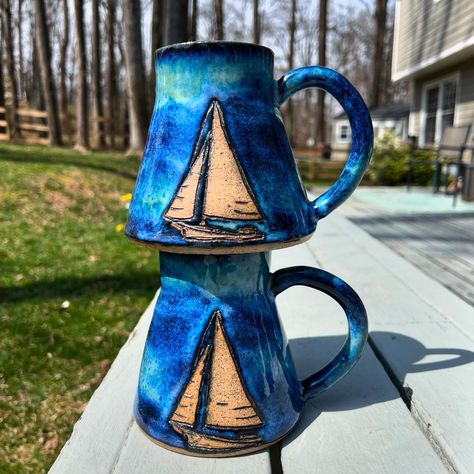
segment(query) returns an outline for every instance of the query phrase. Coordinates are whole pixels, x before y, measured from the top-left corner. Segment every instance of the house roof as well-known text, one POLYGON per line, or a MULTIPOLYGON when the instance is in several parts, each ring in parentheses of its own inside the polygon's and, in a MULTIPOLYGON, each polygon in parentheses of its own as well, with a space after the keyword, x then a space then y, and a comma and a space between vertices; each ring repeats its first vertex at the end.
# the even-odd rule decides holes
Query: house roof
MULTIPOLYGON (((409 114, 410 108, 409 104, 388 104, 384 105, 370 108, 369 111, 372 119, 395 119, 408 118, 409 114)), ((348 117, 344 111, 332 117, 335 120, 342 119, 348 117)))

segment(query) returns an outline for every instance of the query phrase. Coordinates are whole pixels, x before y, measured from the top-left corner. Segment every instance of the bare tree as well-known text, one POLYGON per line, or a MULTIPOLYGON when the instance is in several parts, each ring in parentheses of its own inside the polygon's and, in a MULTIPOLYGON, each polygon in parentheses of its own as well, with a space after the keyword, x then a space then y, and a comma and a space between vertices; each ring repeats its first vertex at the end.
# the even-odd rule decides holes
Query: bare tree
POLYGON ((154 52, 164 44, 164 29, 165 11, 164 6, 165 0, 153 0, 152 9, 151 36, 151 44, 152 64, 150 78, 152 93, 152 100, 154 100, 156 82, 155 69, 154 52))
POLYGON ((77 101, 77 140, 76 147, 79 149, 85 149, 89 148, 88 110, 88 96, 87 73, 85 37, 84 34, 84 19, 83 4, 82 0, 74 0, 75 16, 76 44, 76 53, 78 66, 77 77, 78 86, 77 101))
POLYGON ((224 25, 223 4, 223 0, 214 0, 215 20, 215 40, 224 40, 224 25))
POLYGON ((43 91, 41 84, 40 69, 38 57, 39 55, 35 39, 36 24, 34 12, 31 8, 29 11, 30 37, 29 49, 30 53, 30 78, 27 90, 27 100, 29 105, 40 110, 44 110, 45 106, 45 103, 43 91))
POLYGON ((165 4, 165 0, 152 0, 152 12, 151 35, 151 40, 152 54, 159 48, 164 44, 164 36, 165 4))
POLYGON ((337 20, 334 25, 332 33, 331 50, 331 54, 332 66, 345 75, 355 86, 366 100, 369 95, 371 79, 371 60, 373 53, 373 27, 372 22, 367 22, 367 12, 363 11, 355 11, 349 6, 339 6, 340 10, 334 15, 337 20))
POLYGON ((60 122, 58 112, 56 91, 54 81, 51 70, 51 52, 48 28, 44 0, 33 0, 33 4, 36 20, 36 29, 35 34, 40 67, 41 81, 46 108, 48 116, 49 136, 49 141, 50 145, 61 145, 62 143, 60 122))
POLYGON ((22 10, 23 0, 18 0, 17 7, 17 24, 18 46, 18 57, 19 79, 19 97, 25 98, 25 82, 26 84, 25 75, 24 63, 23 46, 23 35, 22 31, 23 21, 22 10))
MULTIPOLYGON (((326 50, 327 28, 327 0, 319 0, 319 18, 318 41, 318 64, 321 66, 326 66, 326 50)), ((325 109, 325 91, 321 89, 318 89, 318 96, 316 116, 316 145, 320 147, 322 151, 326 143, 326 132, 325 109)))
POLYGON ((12 108, 8 116, 9 128, 9 132, 12 137, 16 137, 20 134, 17 125, 16 111, 18 108, 18 94, 17 83, 15 75, 15 68, 14 47, 12 25, 12 17, 11 0, 1 0, 1 16, 3 33, 5 46, 6 64, 7 73, 12 102, 12 108))
POLYGON ((369 103, 371 107, 375 107, 379 105, 381 100, 383 82, 384 52, 386 28, 387 6, 387 0, 376 0, 375 19, 375 47, 373 53, 373 58, 372 79, 369 103))
POLYGON ((5 105, 5 99, 4 82, 3 61, 3 30, 2 23, 0 20, 0 107, 4 107, 5 105))
POLYGON ((62 0, 63 10, 63 34, 60 46, 59 75, 59 86, 60 108, 62 114, 65 120, 67 116, 67 99, 66 76, 66 69, 69 40, 69 13, 68 0, 62 0))
POLYGON ((261 21, 259 9, 259 0, 253 0, 253 42, 257 44, 260 44, 261 38, 261 21))
POLYGON ((144 148, 146 136, 147 118, 147 114, 145 90, 145 76, 143 62, 142 40, 141 33, 141 7, 139 1, 129 0, 123 0, 123 22, 125 42, 125 46, 124 50, 127 76, 127 91, 129 111, 130 127, 130 144, 129 153, 133 154, 140 153, 144 148))
MULTIPOLYGON (((289 27, 289 40, 288 65, 288 69, 291 70, 294 68, 295 46, 296 26, 297 0, 291 0, 291 9, 289 27)), ((293 100, 290 98, 287 105, 287 122, 289 126, 289 137, 291 142, 294 143, 294 107, 293 100)))
POLYGON ((101 46, 100 27, 99 4, 99 0, 92 0, 92 40, 91 44, 92 50, 92 71, 93 93, 94 125, 94 130, 96 135, 97 145, 102 149, 105 145, 104 125, 103 118, 102 83, 102 67, 100 47, 101 46))
POLYGON ((188 0, 165 0, 165 19, 166 17, 165 29, 164 44, 171 44, 188 41, 188 34, 187 30, 188 20, 188 0))
POLYGON ((189 41, 196 41, 197 37, 197 30, 198 8, 198 0, 192 0, 191 13, 189 28, 189 41))
MULTIPOLYGON (((129 99, 120 102, 118 114, 120 115, 121 121, 121 134, 123 138, 122 143, 122 147, 128 149, 130 141, 130 136, 129 125, 130 121, 129 106, 129 99)), ((118 71, 126 71, 126 66, 124 46, 123 41, 117 41, 117 44, 119 52, 118 71)), ((118 94, 124 97, 128 97, 127 86, 126 79, 124 84, 118 83, 118 94)), ((118 38, 123 38, 123 22, 117 22, 117 26, 118 38)))
POLYGON ((107 18, 106 22, 107 42, 107 55, 108 59, 107 64, 107 101, 108 105, 107 126, 110 146, 115 148, 115 141, 116 129, 115 125, 117 121, 118 110, 117 103, 117 76, 116 69, 115 46, 115 27, 116 17, 115 12, 116 8, 116 4, 115 0, 107 0, 107 18))

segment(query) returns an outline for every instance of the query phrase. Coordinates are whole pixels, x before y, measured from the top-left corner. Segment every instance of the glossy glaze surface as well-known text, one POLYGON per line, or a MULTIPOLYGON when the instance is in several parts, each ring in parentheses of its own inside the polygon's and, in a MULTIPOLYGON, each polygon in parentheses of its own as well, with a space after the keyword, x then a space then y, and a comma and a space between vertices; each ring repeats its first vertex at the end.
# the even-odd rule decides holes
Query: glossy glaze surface
POLYGON ((364 308, 356 294, 340 279, 320 270, 304 267, 284 269, 271 276, 269 269, 269 253, 220 256, 182 255, 161 252, 160 256, 162 287, 146 342, 140 374, 135 410, 136 421, 148 435, 169 447, 207 456, 232 455, 253 450, 278 440, 296 424, 305 400, 338 381, 357 361, 366 339, 367 327, 364 308), (298 380, 275 304, 275 296, 285 289, 296 284, 311 286, 332 295, 344 307, 349 321, 350 335, 340 354, 325 368, 302 382, 298 380))
POLYGON ((268 48, 244 43, 213 42, 209 43, 191 43, 163 48, 156 53, 156 99, 146 147, 134 192, 125 234, 130 238, 163 249, 190 248, 193 252, 212 253, 213 249, 227 248, 233 252, 247 252, 278 247, 279 243, 295 243, 314 231, 318 219, 326 215, 349 196, 361 179, 370 158, 372 143, 372 126, 366 107, 356 90, 338 73, 322 67, 309 67, 287 73, 278 81, 273 80, 273 54, 268 48), (311 86, 324 87, 339 100, 348 113, 353 127, 354 146, 349 161, 339 180, 314 204, 308 200, 300 179, 278 108, 285 99, 298 90, 311 86), (232 196, 235 209, 231 212, 229 205, 221 196, 232 196), (185 208, 194 209, 190 215, 185 208))

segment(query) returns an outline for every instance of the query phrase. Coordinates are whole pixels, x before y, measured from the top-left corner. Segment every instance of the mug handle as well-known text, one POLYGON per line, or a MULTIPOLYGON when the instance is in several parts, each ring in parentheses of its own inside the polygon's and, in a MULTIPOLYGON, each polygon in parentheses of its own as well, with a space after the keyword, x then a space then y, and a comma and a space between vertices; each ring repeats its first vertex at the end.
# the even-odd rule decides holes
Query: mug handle
POLYGON ((361 96, 346 78, 334 70, 320 66, 309 66, 293 70, 286 73, 275 83, 276 89, 276 102, 277 108, 292 95, 300 90, 310 87, 316 87, 326 91, 336 98, 348 116, 352 132, 352 145, 350 154, 339 177, 333 185, 312 203, 316 214, 316 219, 320 219, 326 216, 340 205, 352 194, 362 178, 368 165, 372 153, 373 139, 373 131, 371 118, 368 110, 361 96))
POLYGON ((323 270, 304 266, 296 266, 279 270, 272 274, 271 286, 275 296, 292 286, 298 285, 307 286, 319 290, 335 299, 344 310, 348 321, 349 332, 343 346, 335 358, 324 367, 302 381, 303 395, 304 401, 325 391, 344 377, 352 368, 360 357, 367 339, 368 327, 366 312, 363 304, 356 292, 346 283, 337 277, 323 270))

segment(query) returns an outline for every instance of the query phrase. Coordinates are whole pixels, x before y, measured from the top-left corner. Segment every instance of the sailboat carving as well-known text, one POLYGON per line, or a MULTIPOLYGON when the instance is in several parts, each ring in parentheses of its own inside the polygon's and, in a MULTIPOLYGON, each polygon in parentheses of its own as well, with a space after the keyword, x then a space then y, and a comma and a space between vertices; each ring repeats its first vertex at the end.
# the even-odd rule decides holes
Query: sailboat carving
POLYGON ((264 234, 247 222, 262 222, 264 217, 257 203, 253 192, 230 144, 221 108, 215 99, 209 106, 200 135, 195 146, 189 171, 185 176, 164 216, 172 227, 180 231, 182 236, 188 240, 211 241, 246 241, 263 240, 264 234), (222 226, 226 222, 243 223, 232 228, 222 226))
POLYGON ((252 447, 262 443, 262 439, 251 431, 263 426, 264 422, 247 391, 241 378, 237 364, 226 336, 220 311, 216 310, 212 315, 206 328, 203 333, 191 373, 168 421, 176 432, 183 437, 190 448, 205 451, 218 451, 239 450, 252 447))

